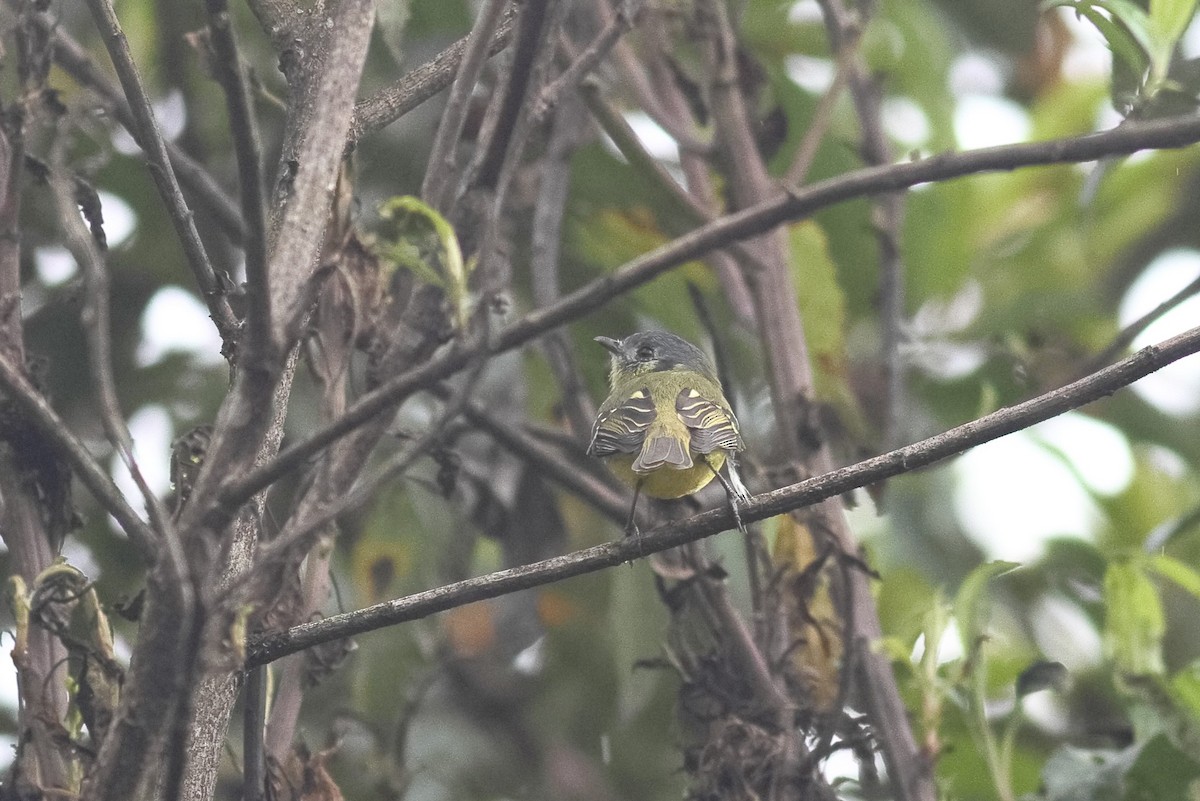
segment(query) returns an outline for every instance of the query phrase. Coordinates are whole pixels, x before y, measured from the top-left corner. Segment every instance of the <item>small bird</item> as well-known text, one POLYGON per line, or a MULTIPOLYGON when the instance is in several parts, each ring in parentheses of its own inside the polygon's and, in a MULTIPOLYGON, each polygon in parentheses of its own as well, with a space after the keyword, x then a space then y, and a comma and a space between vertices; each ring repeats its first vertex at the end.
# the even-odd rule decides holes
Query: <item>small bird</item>
POLYGON ((620 340, 602 336, 594 339, 611 353, 610 394, 598 410, 588 454, 603 458, 617 476, 634 487, 634 495, 625 534, 636 533, 634 517, 640 493, 664 500, 693 494, 717 478, 725 488, 739 529, 743 529, 736 503, 750 497, 737 472, 735 454, 744 449, 739 426, 714 369, 704 351, 673 334, 659 331, 638 332, 620 340), (727 464, 728 479, 718 471, 727 464))

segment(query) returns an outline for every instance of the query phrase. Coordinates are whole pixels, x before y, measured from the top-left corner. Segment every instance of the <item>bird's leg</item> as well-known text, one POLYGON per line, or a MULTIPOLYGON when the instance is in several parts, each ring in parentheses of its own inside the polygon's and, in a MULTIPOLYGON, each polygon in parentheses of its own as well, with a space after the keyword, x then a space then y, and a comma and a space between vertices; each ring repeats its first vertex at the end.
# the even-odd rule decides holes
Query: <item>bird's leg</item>
MULTIPOLYGON (((624 533, 626 537, 636 537, 640 547, 641 541, 641 534, 636 522, 635 514, 642 487, 642 480, 638 480, 634 488, 634 496, 625 526, 624 533)), ((631 567, 633 562, 630 562, 631 567)))
POLYGON ((640 532, 636 524, 635 517, 636 509, 641 492, 642 482, 640 479, 635 485, 633 499, 627 520, 625 524, 624 531, 625 536, 640 536, 640 532))
POLYGON ((751 495, 741 480, 736 468, 735 455, 731 452, 727 454, 726 463, 729 477, 724 476, 721 472, 713 467, 707 456, 702 457, 726 491, 729 504, 737 529, 745 535, 747 531, 741 519, 738 507, 738 502, 747 502, 751 495))

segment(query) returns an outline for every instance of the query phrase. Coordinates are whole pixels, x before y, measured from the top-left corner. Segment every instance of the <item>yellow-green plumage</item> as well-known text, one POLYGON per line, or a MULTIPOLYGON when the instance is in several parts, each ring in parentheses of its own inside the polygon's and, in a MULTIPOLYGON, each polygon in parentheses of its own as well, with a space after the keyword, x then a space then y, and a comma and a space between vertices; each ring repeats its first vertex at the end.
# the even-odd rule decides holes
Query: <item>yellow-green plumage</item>
POLYGON ((698 491, 712 481, 727 460, 728 455, 743 448, 737 423, 713 370, 703 352, 683 340, 665 332, 641 332, 618 342, 607 338, 596 339, 613 353, 610 381, 613 388, 598 413, 589 452, 606 460, 615 474, 644 493, 657 498, 678 498, 698 491))

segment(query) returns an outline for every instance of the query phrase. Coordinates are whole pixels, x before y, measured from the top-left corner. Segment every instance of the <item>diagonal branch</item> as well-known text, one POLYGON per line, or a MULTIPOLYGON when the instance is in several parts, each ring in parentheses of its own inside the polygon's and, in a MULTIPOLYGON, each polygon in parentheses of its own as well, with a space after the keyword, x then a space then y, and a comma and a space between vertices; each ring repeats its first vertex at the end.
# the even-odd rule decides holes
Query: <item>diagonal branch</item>
POLYGON ((225 296, 221 291, 214 271, 195 225, 192 212, 183 196, 172 166, 168 150, 113 6, 110 0, 88 0, 88 4, 107 48, 130 106, 135 123, 134 136, 150 160, 150 171, 160 195, 165 203, 191 269, 215 323, 228 348, 236 334, 238 322, 225 296))
POLYGON ((10 400, 16 404, 43 436, 57 447, 80 479, 106 511, 113 516, 148 562, 153 562, 158 549, 156 534, 135 512, 117 487, 81 441, 70 430, 66 423, 53 409, 42 394, 29 382, 22 370, 11 362, 6 356, 0 355, 0 383, 10 400))
MULTIPOLYGON (((757 496, 739 508, 743 522, 748 523, 799 509, 934 463, 1100 399, 1172 363, 1200 351, 1200 328, 1194 328, 1068 385, 962 425, 929 438, 837 470, 757 496)), ((309 647, 428 616, 441 611, 611 567, 732 529, 734 516, 726 506, 645 532, 638 538, 627 538, 519 567, 504 570, 265 635, 249 644, 247 662, 249 667, 265 664, 309 647)))
MULTIPOLYGON (((97 395, 101 422, 107 438, 125 465, 142 495, 153 530, 173 546, 177 547, 169 516, 162 504, 144 478, 134 456, 133 441, 120 409, 113 369, 108 269, 100 249, 80 215, 77 193, 81 188, 62 172, 61 135, 54 147, 54 173, 51 178, 51 185, 57 211, 69 249, 81 268, 84 276, 85 300, 80 315, 85 331, 89 362, 97 395)), ((99 203, 93 194, 91 202, 99 203)))
MULTIPOLYGON (((410 72, 394 84, 361 101, 356 104, 349 139, 353 143, 387 126, 452 84, 463 60, 470 38, 470 34, 447 48, 428 62, 410 72)), ((486 54, 489 58, 507 47, 513 37, 513 25, 518 9, 517 4, 510 4, 504 13, 488 44, 486 54)))
POLYGON ((271 359, 271 316, 270 291, 266 269, 266 208, 261 145, 255 118, 252 98, 234 33, 227 0, 205 0, 212 46, 216 56, 213 62, 214 73, 224 92, 232 139, 238 170, 241 209, 246 229, 244 241, 247 309, 247 337, 242 347, 244 361, 271 359))
POLYGON ((1092 161, 1110 155, 1126 154, 1145 149, 1186 147, 1200 141, 1200 116, 1182 116, 1150 122, 1124 125, 1108 131, 1075 137, 945 154, 920 161, 860 169, 763 202, 700 227, 624 265, 610 275, 592 282, 549 306, 532 312, 497 333, 491 340, 471 348, 454 347, 421 366, 394 377, 357 399, 343 417, 317 430, 285 449, 274 460, 227 481, 209 514, 221 514, 221 508, 232 510, 327 446, 417 390, 428 388, 465 367, 474 355, 484 350, 493 354, 519 347, 556 327, 584 316, 607 302, 680 265, 785 222, 806 218, 829 206, 855 198, 978 173, 1032 166, 1092 161))

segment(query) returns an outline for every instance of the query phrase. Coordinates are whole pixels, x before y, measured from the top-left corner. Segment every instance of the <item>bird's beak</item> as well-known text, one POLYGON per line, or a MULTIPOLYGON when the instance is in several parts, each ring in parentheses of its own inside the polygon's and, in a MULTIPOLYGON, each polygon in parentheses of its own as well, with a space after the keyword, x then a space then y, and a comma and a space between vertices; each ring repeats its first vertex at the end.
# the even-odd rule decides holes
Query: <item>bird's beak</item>
POLYGON ((614 355, 621 356, 621 342, 619 340, 604 336, 598 336, 593 339, 614 355))

